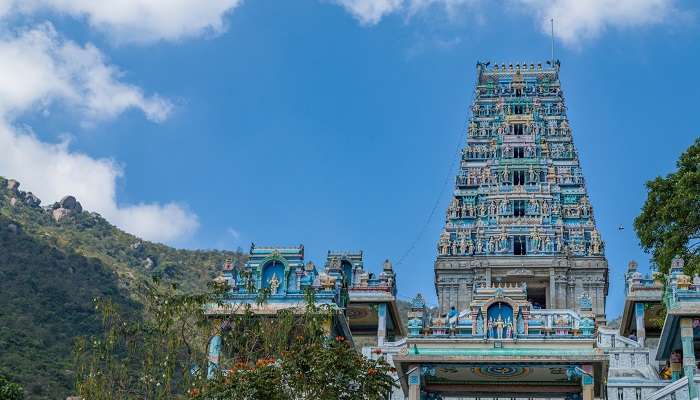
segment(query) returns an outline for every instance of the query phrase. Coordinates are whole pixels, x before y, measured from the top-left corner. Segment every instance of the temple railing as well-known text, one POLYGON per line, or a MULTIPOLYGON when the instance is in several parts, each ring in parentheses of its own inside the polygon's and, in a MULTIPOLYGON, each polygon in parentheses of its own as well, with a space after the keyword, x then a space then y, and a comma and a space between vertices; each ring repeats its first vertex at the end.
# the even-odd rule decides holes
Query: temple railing
POLYGON ((695 303, 700 302, 700 284, 692 284, 685 288, 673 287, 668 298, 668 308, 674 308, 680 306, 683 302, 691 303, 695 303))
POLYGON ((487 322, 481 320, 476 327, 472 319, 465 316, 464 311, 460 316, 447 319, 440 318, 435 320, 432 325, 425 328, 411 321, 409 325, 410 336, 415 337, 425 336, 433 338, 468 338, 491 339, 591 339, 595 337, 595 327, 591 318, 582 318, 574 311, 568 310, 542 309, 544 310, 530 310, 530 317, 526 320, 518 320, 511 324, 502 324, 497 328, 493 326, 489 327, 487 322))

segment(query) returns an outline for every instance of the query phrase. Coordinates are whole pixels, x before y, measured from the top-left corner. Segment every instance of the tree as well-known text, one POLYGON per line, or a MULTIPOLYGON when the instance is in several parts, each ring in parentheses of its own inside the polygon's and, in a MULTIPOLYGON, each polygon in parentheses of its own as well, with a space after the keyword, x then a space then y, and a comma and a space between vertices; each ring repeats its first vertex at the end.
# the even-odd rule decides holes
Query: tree
POLYGON ((634 225, 641 244, 644 250, 652 254, 652 260, 659 268, 661 272, 667 273, 673 258, 677 256, 684 258, 687 272, 700 272, 700 137, 682 155, 677 162, 677 171, 669 174, 665 177, 658 177, 646 183, 648 194, 641 213, 635 220, 634 225))
MULTIPOLYGON (((108 302, 98 302, 98 308, 102 313, 105 330, 103 337, 81 340, 76 349, 78 380, 76 387, 80 396, 94 400, 160 399, 191 398, 198 400, 240 399, 245 400, 337 399, 360 400, 385 399, 395 384, 389 373, 391 368, 386 362, 364 359, 343 336, 329 338, 325 329, 334 312, 329 307, 316 307, 311 291, 307 295, 306 307, 296 312, 285 310, 272 317, 254 316, 249 305, 244 305, 231 315, 213 317, 206 314, 206 305, 221 304, 223 291, 216 289, 203 294, 180 294, 175 286, 147 285, 143 302, 146 306, 144 320, 130 320, 108 302), (217 372, 212 379, 207 379, 207 350, 209 339, 214 334, 222 335, 222 355, 217 372)), ((264 289, 258 303, 263 304, 266 298, 264 289)))
POLYGON ((24 399, 24 392, 22 387, 18 384, 12 382, 4 376, 0 375, 0 400, 20 400, 24 399))

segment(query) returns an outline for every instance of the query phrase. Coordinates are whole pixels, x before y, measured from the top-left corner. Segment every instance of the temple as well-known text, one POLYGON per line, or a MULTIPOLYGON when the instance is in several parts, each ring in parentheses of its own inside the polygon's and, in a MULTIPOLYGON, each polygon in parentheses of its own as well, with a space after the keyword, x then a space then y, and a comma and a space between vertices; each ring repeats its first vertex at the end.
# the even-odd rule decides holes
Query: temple
POLYGON ((597 322, 605 321, 605 303, 608 287, 608 272, 603 243, 595 224, 594 215, 567 117, 563 94, 559 80, 559 63, 549 68, 539 64, 493 65, 478 62, 475 96, 467 136, 453 198, 447 210, 445 226, 438 243, 438 255, 435 265, 435 285, 441 311, 446 312, 452 305, 461 310, 469 306, 477 287, 486 284, 527 284, 527 299, 537 308, 579 310, 579 300, 584 294, 590 296, 597 322))
MULTIPOLYGON (((323 270, 304 260, 304 247, 263 247, 252 245, 245 266, 236 268, 228 262, 215 280, 227 289, 222 304, 210 305, 206 311, 217 324, 246 306, 261 318, 273 318, 281 310, 303 310, 304 292, 313 291, 316 304, 325 304, 334 311, 327 327, 328 334, 345 336, 366 358, 382 358, 397 367, 394 378, 399 385, 390 396, 392 400, 480 399, 645 400, 698 400, 697 366, 700 330, 700 277, 686 274, 682 258, 675 258, 666 276, 652 269, 645 275, 634 261, 626 269, 623 313, 618 326, 608 326, 605 309, 608 290, 608 266, 567 117, 557 62, 544 64, 503 64, 477 63, 475 96, 454 194, 447 210, 444 228, 438 239, 434 288, 438 299, 437 309, 430 310, 421 294, 414 296, 404 320, 397 305, 397 277, 388 259, 372 273, 365 268, 363 251, 328 251, 323 270), (270 294, 264 303, 257 300, 262 292, 270 294)), ((221 336, 216 323, 209 347, 209 374, 221 368, 221 336)))

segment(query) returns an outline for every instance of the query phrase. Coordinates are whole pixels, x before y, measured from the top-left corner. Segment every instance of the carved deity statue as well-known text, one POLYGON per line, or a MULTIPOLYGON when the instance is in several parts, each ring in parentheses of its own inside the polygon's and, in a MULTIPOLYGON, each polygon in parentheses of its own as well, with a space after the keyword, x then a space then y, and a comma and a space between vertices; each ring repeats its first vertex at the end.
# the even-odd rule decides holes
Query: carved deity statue
POLYGON ((540 250, 541 242, 541 238, 540 234, 539 229, 538 227, 534 227, 531 233, 531 244, 533 252, 539 252, 540 250))
POLYGON ((593 255, 597 255, 601 254, 602 250, 602 243, 599 232, 595 229, 591 232, 591 254, 593 255))
POLYGON ((549 236, 546 236, 544 240, 544 250, 549 253, 553 251, 552 246, 552 242, 549 236))
POLYGON ((549 214, 549 205, 548 201, 544 200, 542 206, 542 213, 544 216, 548 216, 549 214))
POLYGON ((505 165, 503 170, 502 173, 502 182, 508 182, 509 180, 509 170, 507 165, 505 165))
POLYGON ((280 285, 280 282, 275 272, 272 276, 268 283, 271 291, 271 294, 277 294, 278 289, 280 285))
POLYGON ((539 203, 536 199, 532 198, 531 198, 529 203, 530 207, 531 213, 537 215, 539 212, 539 203))
POLYGON ((500 314, 495 322, 496 330, 498 339, 503 339, 504 327, 505 322, 503 320, 501 316, 500 314))
POLYGON ((528 171, 529 179, 530 183, 536 183, 538 179, 537 180, 537 175, 535 171, 534 170, 532 165, 531 164, 528 171))
POLYGON ((503 227, 500 233, 498 238, 499 240, 499 250, 502 251, 506 251, 508 248, 508 236, 505 227, 503 227))
POLYGON ((443 231, 440 236, 440 237, 438 245, 438 251, 440 255, 447 255, 449 250, 450 235, 447 231, 443 231))

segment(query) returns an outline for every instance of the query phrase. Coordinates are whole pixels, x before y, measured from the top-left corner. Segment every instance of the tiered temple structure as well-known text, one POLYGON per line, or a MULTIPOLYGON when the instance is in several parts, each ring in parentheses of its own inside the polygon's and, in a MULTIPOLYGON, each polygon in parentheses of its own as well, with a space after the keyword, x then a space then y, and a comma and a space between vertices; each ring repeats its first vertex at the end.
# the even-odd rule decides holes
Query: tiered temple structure
MULTIPOLYGON (((391 400, 483 399, 650 400, 697 400, 700 377, 697 372, 700 330, 700 277, 687 275, 681 258, 675 258, 667 275, 641 273, 632 261, 625 275, 625 301, 619 329, 606 326, 605 304, 608 287, 608 266, 573 142, 559 79, 559 62, 548 65, 478 63, 475 97, 453 199, 448 207, 445 227, 439 239, 435 267, 435 286, 439 303, 437 316, 430 313, 421 294, 411 301, 406 332, 396 305, 396 277, 390 262, 386 261, 377 275, 364 270, 363 252, 329 251, 322 272, 312 262, 304 263, 304 247, 251 247, 247 264, 238 270, 228 262, 216 282, 228 288, 223 304, 211 305, 207 313, 218 322, 247 305, 262 318, 272 317, 282 309, 302 310, 305 290, 314 290, 316 303, 329 305, 336 313, 328 325, 328 334, 346 336, 366 357, 383 358, 395 365, 400 388, 392 392, 391 400), (256 301, 263 288, 271 294, 265 303, 256 301)), ((215 332, 210 343, 209 372, 221 367, 221 336, 215 332)))
POLYGON ((453 198, 447 210, 445 226, 438 243, 438 256, 435 265, 435 285, 441 311, 446 312, 453 306, 460 310, 471 306, 477 287, 495 284, 511 285, 527 283, 527 300, 536 308, 579 310, 579 299, 585 295, 590 296, 597 322, 605 321, 605 303, 608 287, 608 272, 603 242, 597 228, 567 116, 563 93, 559 80, 559 62, 550 67, 532 64, 500 64, 478 63, 475 96, 468 128, 468 140, 462 152, 462 159, 453 198))
POLYGON ((603 243, 597 228, 567 118, 557 63, 549 66, 530 64, 500 64, 478 63, 475 97, 453 198, 447 210, 445 226, 437 245, 438 256, 435 265, 435 283, 441 315, 431 319, 421 308, 420 300, 415 301, 404 351, 392 358, 402 378, 402 388, 410 400, 426 398, 558 398, 591 400, 605 395, 604 382, 609 360, 596 343, 596 328, 605 323, 605 302, 608 286, 608 272, 603 243))

